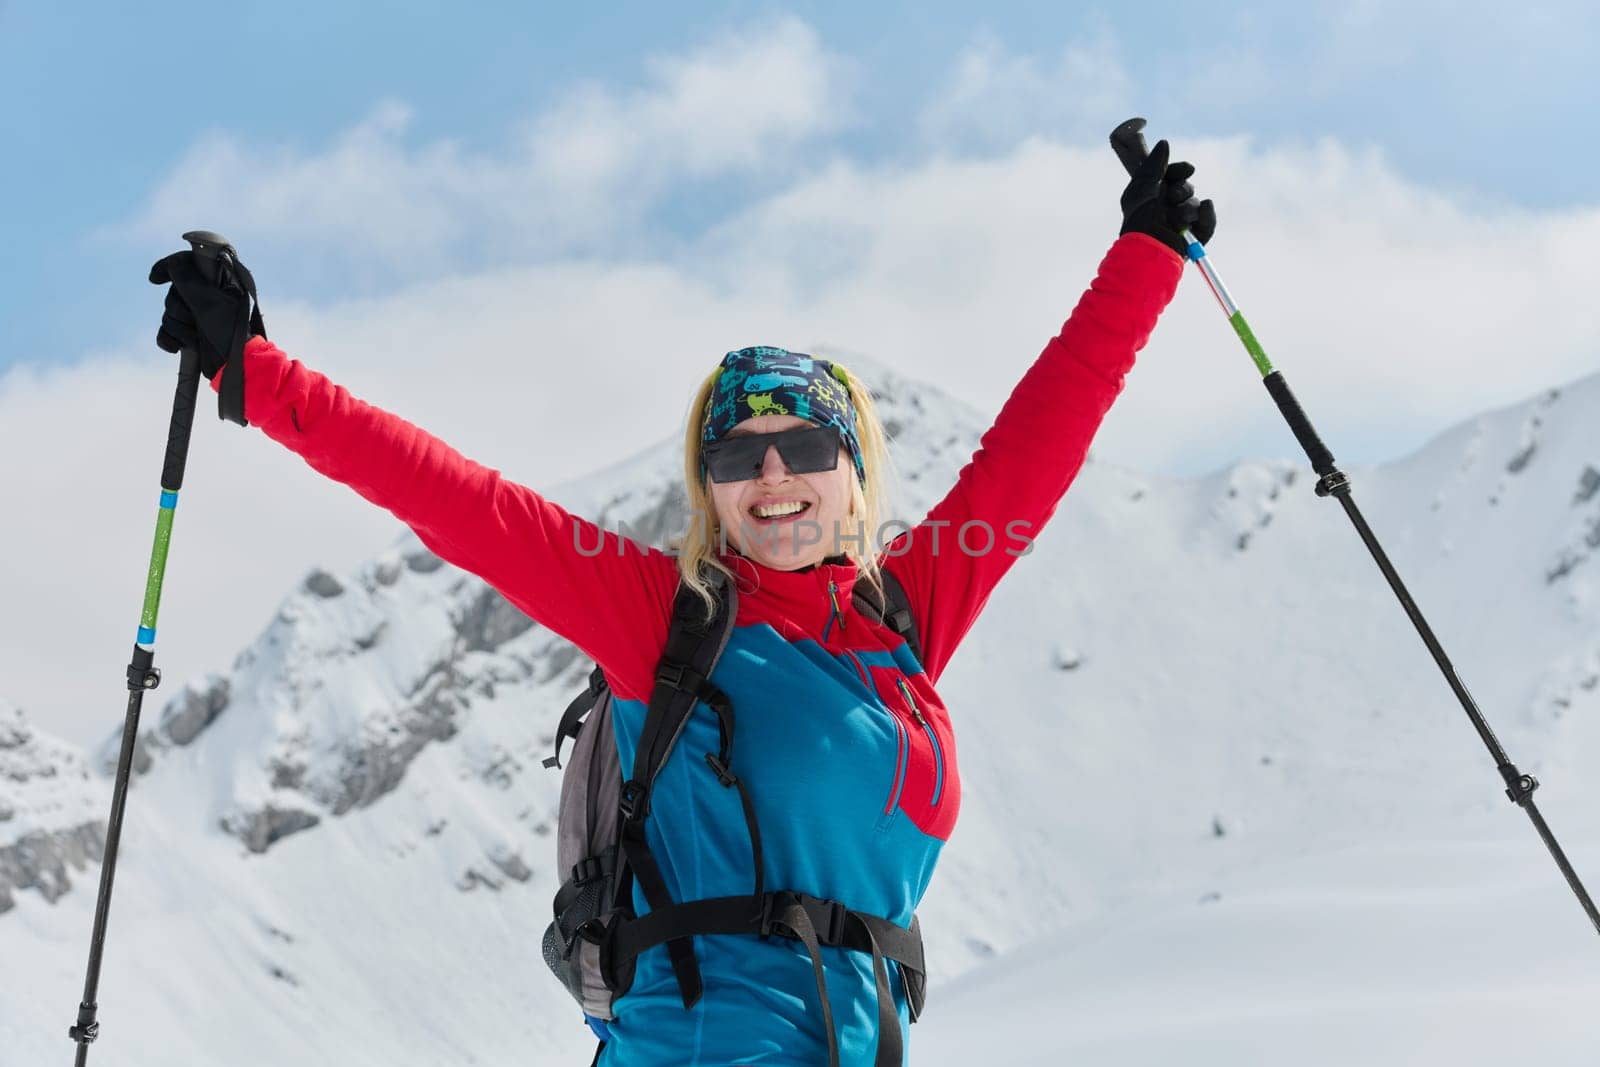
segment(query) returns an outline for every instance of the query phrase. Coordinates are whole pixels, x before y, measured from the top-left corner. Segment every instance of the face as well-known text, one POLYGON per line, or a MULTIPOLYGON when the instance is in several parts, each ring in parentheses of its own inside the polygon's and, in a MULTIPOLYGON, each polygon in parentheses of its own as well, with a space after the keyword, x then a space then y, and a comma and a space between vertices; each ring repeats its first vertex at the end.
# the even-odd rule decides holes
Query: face
MULTIPOLYGON (((838 533, 850 533, 854 527, 846 524, 851 508, 851 479, 856 477, 854 463, 842 445, 835 470, 806 474, 790 473, 775 446, 768 447, 759 476, 739 482, 707 482, 719 523, 729 543, 755 562, 779 570, 794 570, 821 562, 827 556, 838 554, 838 533), (797 513, 765 518, 762 513, 778 505, 804 505, 797 513)), ((771 433, 815 425, 794 415, 761 415, 739 422, 728 435, 771 433)))

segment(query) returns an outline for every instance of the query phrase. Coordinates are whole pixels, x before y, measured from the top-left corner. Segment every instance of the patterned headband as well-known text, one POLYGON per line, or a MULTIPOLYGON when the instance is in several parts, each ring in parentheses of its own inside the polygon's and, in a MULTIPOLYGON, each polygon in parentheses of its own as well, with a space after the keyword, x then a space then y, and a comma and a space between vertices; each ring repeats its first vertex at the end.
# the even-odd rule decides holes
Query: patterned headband
POLYGON ((865 486, 865 474, 857 428, 857 415, 850 397, 845 369, 829 361, 775 347, 757 346, 730 352, 723 359, 705 413, 702 435, 703 443, 719 440, 744 419, 766 414, 788 414, 837 429, 852 456, 860 482, 865 486))

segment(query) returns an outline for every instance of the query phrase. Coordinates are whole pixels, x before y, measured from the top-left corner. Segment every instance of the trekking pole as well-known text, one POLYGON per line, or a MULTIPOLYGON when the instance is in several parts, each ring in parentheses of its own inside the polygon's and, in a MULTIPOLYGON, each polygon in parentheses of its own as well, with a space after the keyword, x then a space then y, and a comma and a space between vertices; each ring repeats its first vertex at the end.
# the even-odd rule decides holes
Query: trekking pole
MULTIPOLYGON (((129 694, 103 857, 85 985, 75 1024, 69 1028, 69 1035, 77 1044, 75 1067, 85 1066, 89 1044, 98 1037, 97 992, 120 836, 144 692, 157 688, 161 673, 153 664, 158 609, 178 495, 182 485, 201 370, 200 353, 187 347, 182 350, 161 478, 160 500, 140 622, 126 679, 129 694)), ((191 231, 182 236, 191 243, 198 268, 214 283, 219 277, 222 259, 234 260, 237 254, 223 237, 204 231, 191 231)))
MULTIPOLYGON (((1267 389, 1320 478, 1314 489, 1318 496, 1333 496, 1339 501, 1400 602, 1491 755, 1506 786, 1506 795, 1526 812, 1596 930, 1600 933, 1600 913, 1534 802, 1532 796, 1539 784, 1534 777, 1520 772, 1506 754, 1351 496, 1350 479, 1337 468, 1333 455, 1322 442, 1280 372, 1276 371, 1199 243, 1187 229, 1181 234, 1188 246, 1188 257, 1195 263, 1262 376, 1267 389)), ((1135 116, 1121 124, 1109 135, 1112 147, 1131 176, 1148 154, 1142 132, 1147 120, 1135 116)))

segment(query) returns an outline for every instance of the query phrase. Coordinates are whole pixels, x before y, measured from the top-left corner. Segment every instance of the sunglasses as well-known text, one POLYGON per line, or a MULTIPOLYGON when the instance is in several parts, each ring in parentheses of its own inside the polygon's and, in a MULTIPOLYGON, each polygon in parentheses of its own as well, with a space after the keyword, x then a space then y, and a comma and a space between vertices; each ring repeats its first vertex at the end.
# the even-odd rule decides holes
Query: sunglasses
POLYGON ((831 425, 790 429, 774 433, 732 435, 704 445, 702 449, 702 460, 714 483, 728 483, 754 479, 760 475, 768 448, 774 446, 790 472, 796 474, 819 473, 836 469, 842 441, 839 431, 831 425))

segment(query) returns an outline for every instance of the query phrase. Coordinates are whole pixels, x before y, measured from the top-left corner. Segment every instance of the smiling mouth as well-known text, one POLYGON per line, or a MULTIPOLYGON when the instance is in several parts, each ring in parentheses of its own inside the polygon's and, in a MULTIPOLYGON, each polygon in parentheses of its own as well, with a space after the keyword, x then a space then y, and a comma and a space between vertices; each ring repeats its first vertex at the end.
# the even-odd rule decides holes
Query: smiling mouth
POLYGON ((768 506, 758 505, 747 510, 747 516, 757 524, 772 524, 793 520, 807 513, 811 507, 810 502, 788 502, 783 504, 768 506))

